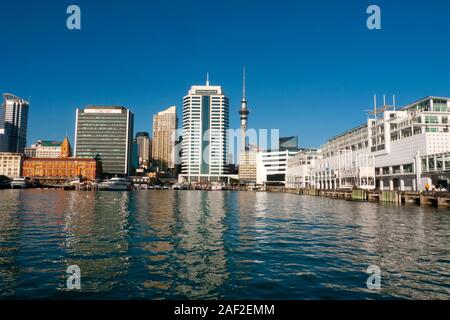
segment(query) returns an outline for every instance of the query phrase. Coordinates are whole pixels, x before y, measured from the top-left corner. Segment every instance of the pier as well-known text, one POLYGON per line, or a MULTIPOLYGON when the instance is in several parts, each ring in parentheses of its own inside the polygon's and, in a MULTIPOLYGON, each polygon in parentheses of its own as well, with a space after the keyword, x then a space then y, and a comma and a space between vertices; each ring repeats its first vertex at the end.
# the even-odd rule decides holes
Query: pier
POLYGON ((426 206, 446 207, 450 207, 450 192, 422 192, 388 191, 379 191, 375 190, 371 191, 361 189, 345 190, 324 190, 314 189, 292 188, 278 187, 268 187, 267 192, 277 192, 294 194, 326 197, 334 199, 341 199, 351 201, 383 202, 385 203, 414 204, 426 206))

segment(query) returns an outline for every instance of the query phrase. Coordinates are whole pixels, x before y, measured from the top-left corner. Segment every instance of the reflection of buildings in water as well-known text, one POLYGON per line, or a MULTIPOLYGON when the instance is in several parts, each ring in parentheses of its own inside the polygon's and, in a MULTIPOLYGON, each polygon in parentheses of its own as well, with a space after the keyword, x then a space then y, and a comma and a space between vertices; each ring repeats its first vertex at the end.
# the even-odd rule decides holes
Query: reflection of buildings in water
POLYGON ((224 245, 224 233, 226 228, 223 221, 226 213, 225 192, 200 192, 183 192, 183 196, 180 200, 177 215, 177 234, 173 234, 176 243, 175 254, 176 268, 172 268, 178 280, 175 289, 179 294, 193 298, 197 297, 214 296, 214 290, 224 283, 228 276, 224 245))
POLYGON ((174 211, 177 204, 179 195, 175 192, 157 190, 153 191, 142 190, 135 193, 135 204, 137 213, 137 220, 138 226, 142 231, 152 235, 155 235, 160 238, 170 237, 172 233, 171 229, 175 222, 174 211))
POLYGON ((17 256, 21 248, 22 217, 19 209, 22 205, 20 195, 22 191, 12 190, 2 190, 0 197, 0 296, 8 296, 13 295, 18 284, 19 278, 21 271, 17 261, 17 256))
MULTIPOLYGON (((2 214, 9 214, 14 221, 15 227, 11 226, 10 232, 15 230, 16 236, 15 244, 9 246, 9 251, 6 256, 6 260, 12 259, 10 266, 18 272, 20 277, 21 285, 15 287, 16 293, 33 289, 23 284, 26 278, 32 278, 39 283, 44 283, 50 268, 54 268, 57 264, 52 264, 54 257, 60 255, 60 246, 54 241, 58 235, 54 236, 54 232, 59 229, 63 221, 63 214, 65 203, 64 193, 60 191, 51 191, 44 190, 31 189, 27 190, 2 190, 2 195, 7 197, 2 205, 2 214), (16 259, 20 255, 20 261, 16 259)), ((1 227, 2 232, 8 232, 7 228, 1 227)), ((8 266, 0 269, 8 270, 8 266)), ((14 285, 12 282, 7 285, 14 285)))
POLYGON ((176 221, 174 216, 175 208, 179 197, 176 192, 166 191, 149 191, 144 190, 135 192, 136 225, 133 227, 138 230, 137 235, 141 238, 138 242, 142 251, 143 265, 134 266, 140 268, 145 268, 145 270, 138 270, 135 272, 143 272, 144 278, 138 286, 142 285, 145 289, 168 290, 172 285, 172 276, 169 275, 172 265, 171 258, 174 254, 173 239, 172 234, 176 221))
POLYGON ((83 291, 107 291, 119 284, 120 277, 126 274, 130 261, 128 253, 129 246, 127 236, 129 231, 128 222, 129 213, 128 209, 130 196, 128 192, 70 192, 65 214, 66 219, 65 226, 65 239, 64 246, 67 258, 66 267, 70 265, 78 265, 81 270, 83 291))

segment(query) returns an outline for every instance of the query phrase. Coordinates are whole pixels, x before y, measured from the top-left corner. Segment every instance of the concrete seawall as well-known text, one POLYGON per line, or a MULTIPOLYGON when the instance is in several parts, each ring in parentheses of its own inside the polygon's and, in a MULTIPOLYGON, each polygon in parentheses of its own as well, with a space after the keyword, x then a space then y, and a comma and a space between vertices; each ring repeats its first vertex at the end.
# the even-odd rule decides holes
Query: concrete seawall
POLYGON ((280 187, 268 187, 267 192, 277 192, 304 195, 319 196, 337 199, 342 199, 352 201, 384 202, 389 203, 407 204, 428 205, 440 207, 450 207, 450 192, 416 192, 394 191, 369 191, 360 189, 348 190, 329 190, 307 189, 303 189, 280 187))

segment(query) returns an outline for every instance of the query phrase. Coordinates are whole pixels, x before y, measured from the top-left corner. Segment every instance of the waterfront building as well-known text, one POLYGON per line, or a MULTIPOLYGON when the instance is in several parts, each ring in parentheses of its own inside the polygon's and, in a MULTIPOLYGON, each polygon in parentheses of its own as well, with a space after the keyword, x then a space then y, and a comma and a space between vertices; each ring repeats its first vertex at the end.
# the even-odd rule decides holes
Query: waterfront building
POLYGON ((76 114, 75 137, 74 156, 77 158, 99 158, 102 164, 103 174, 106 176, 125 176, 130 173, 132 165, 132 148, 134 115, 130 110, 124 107, 118 106, 90 106, 84 109, 77 109, 76 114))
POLYGON ((141 168, 145 169, 149 168, 150 162, 150 153, 151 155, 150 147, 151 147, 149 135, 147 132, 139 132, 137 133, 136 134, 137 154, 138 162, 138 167, 141 168))
POLYGON ((1 130, 0 135, 4 135, 0 140, 3 140, 0 151, 19 153, 23 153, 26 145, 28 118, 28 113, 29 105, 28 101, 11 94, 6 93, 3 95, 4 101, 1 107, 0 118, 0 128, 1 130))
POLYGON ((101 171, 101 163, 97 159, 87 158, 26 158, 23 162, 23 174, 24 176, 39 180, 67 180, 77 178, 87 179, 93 181, 100 177, 101 171))
MULTIPOLYGON (((183 125, 182 154, 182 173, 179 177, 180 182, 207 183, 216 182, 229 182, 231 178, 229 174, 228 157, 228 144, 227 131, 229 128, 229 100, 224 94, 221 86, 213 86, 209 84, 209 79, 207 79, 206 84, 202 85, 192 86, 188 93, 183 99, 183 125)), ((233 178, 238 177, 234 174, 233 178)))
POLYGON ((285 185, 286 181, 286 176, 288 160, 294 156, 298 151, 291 151, 286 149, 284 150, 279 150, 258 152, 256 160, 257 165, 256 172, 257 176, 256 181, 257 184, 262 184, 285 185))
POLYGON ((15 177, 19 177, 21 176, 22 166, 22 154, 18 153, 2 152, 0 152, 0 176, 4 175, 11 179, 15 177))
MULTIPOLYGON (((61 153, 63 142, 57 141, 51 141, 39 140, 30 147, 25 148, 24 153, 26 157, 43 158, 56 158, 61 157, 61 153)), ((70 153, 70 143, 68 152, 70 153)))
POLYGON ((173 169, 175 160, 175 137, 178 119, 176 113, 176 107, 173 106, 158 113, 153 116, 153 130, 152 153, 152 157, 154 162, 160 171, 165 171, 168 169, 173 169))
POLYGON ((425 185, 448 188, 450 180, 450 161, 446 163, 447 155, 450 150, 450 98, 429 96, 400 108, 393 105, 385 105, 380 108, 375 107, 366 123, 352 129, 332 138, 322 147, 320 152, 321 156, 315 161, 314 168, 313 182, 316 188, 323 189, 349 189, 355 187, 368 189, 412 191, 424 190, 425 185))
POLYGON ((318 149, 313 148, 309 148, 300 151, 294 156, 292 158, 288 159, 288 163, 286 173, 286 187, 291 188, 312 188, 313 179, 312 174, 313 176, 312 168, 314 168, 315 162, 319 155, 318 149))

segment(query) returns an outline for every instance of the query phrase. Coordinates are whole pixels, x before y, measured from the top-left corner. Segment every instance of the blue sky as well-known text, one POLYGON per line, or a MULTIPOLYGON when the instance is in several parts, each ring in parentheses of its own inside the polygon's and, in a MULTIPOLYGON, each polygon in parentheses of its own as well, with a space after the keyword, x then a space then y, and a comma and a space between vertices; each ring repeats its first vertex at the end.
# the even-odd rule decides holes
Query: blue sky
POLYGON ((9 0, 1 2, 0 32, 2 43, 0 53, 0 92, 8 92, 31 99, 28 138, 28 145, 38 139, 62 139, 67 131, 73 140, 75 109, 91 104, 127 106, 135 113, 135 131, 151 131, 152 114, 176 104, 180 116, 182 98, 191 85, 205 83, 205 73, 209 70, 211 83, 222 85, 231 102, 231 127, 239 127, 238 112, 241 91, 241 65, 247 68, 247 89, 250 110, 249 126, 256 128, 280 128, 282 135, 298 135, 301 146, 320 146, 327 138, 367 120, 365 110, 371 108, 374 93, 391 97, 395 92, 398 104, 405 104, 429 95, 450 96, 450 2, 442 0, 416 1, 380 1, 218 0, 175 1, 159 0, 107 0, 37 1, 9 0), (82 12, 82 31, 69 31, 66 27, 66 7, 71 4, 79 5, 82 12), (366 29, 366 8, 373 3, 381 6, 382 30, 366 29))

